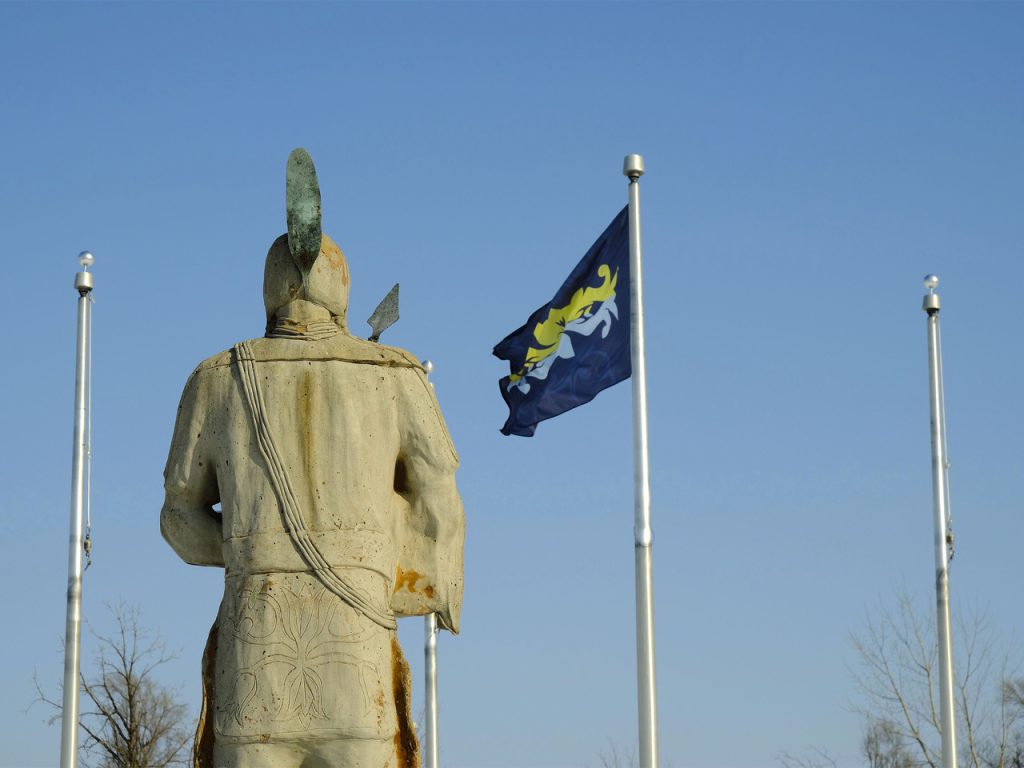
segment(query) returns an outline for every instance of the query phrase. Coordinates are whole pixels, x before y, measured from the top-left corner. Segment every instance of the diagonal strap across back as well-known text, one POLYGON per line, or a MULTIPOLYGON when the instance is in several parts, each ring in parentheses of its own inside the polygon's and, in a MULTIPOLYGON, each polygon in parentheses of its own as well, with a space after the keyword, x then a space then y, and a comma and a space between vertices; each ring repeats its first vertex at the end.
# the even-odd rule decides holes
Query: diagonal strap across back
POLYGON ((251 414, 259 448, 267 466, 269 477, 279 501, 286 527, 293 542, 312 571, 326 588, 376 624, 388 629, 397 629, 395 615, 389 609, 381 610, 369 596, 347 582, 330 564, 311 537, 274 440, 266 415, 266 408, 253 354, 248 342, 241 342, 234 347, 235 360, 238 366, 245 396, 251 414))

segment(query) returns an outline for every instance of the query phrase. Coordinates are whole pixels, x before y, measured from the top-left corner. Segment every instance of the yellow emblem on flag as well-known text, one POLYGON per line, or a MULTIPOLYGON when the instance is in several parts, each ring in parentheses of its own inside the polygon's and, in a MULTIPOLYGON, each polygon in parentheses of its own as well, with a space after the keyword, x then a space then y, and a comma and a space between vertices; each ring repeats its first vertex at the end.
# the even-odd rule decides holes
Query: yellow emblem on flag
POLYGON ((614 297, 618 276, 618 270, 613 274, 607 264, 601 264, 598 269, 598 275, 602 280, 602 284, 594 287, 585 286, 575 291, 566 307, 552 307, 544 321, 536 324, 533 335, 540 346, 528 348, 524 366, 519 372, 510 374, 510 385, 519 381, 532 369, 558 349, 559 342, 568 324, 590 315, 595 305, 614 297))

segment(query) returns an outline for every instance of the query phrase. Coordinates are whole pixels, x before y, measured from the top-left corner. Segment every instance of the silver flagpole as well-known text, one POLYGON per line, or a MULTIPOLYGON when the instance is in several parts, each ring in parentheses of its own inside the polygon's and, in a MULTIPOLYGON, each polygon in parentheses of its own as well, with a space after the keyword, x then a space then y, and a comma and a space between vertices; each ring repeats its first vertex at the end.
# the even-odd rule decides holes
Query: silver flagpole
POLYGON ((948 547, 951 543, 948 537, 947 524, 949 513, 948 482, 948 463, 946 455, 945 417, 939 317, 941 300, 935 290, 939 282, 936 276, 928 275, 923 282, 929 293, 924 296, 923 308, 927 315, 929 362, 931 441, 935 534, 934 538, 935 556, 937 612, 937 629, 940 669, 940 706, 942 733, 942 768, 957 768, 956 745, 948 570, 948 547))
POLYGON ((90 352, 91 294, 93 287, 93 275, 87 271, 94 258, 89 252, 82 252, 78 257, 83 270, 75 275, 74 287, 79 292, 72 476, 65 646, 62 711, 61 768, 74 768, 77 763, 78 733, 80 649, 83 544, 83 513, 86 503, 87 414, 88 391, 91 385, 89 367, 90 352))
POLYGON ((438 731, 438 723, 437 712, 438 708, 437 685, 437 640, 438 634, 436 614, 432 613, 424 617, 425 641, 425 729, 424 740, 425 768, 439 768, 438 731))
MULTIPOLYGON (((425 729, 424 740, 425 768, 439 768, 438 729, 437 657, 437 644, 438 630, 436 614, 432 613, 424 617, 425 643, 424 647, 425 671, 425 708, 424 723, 425 729)), ((431 361, 424 359, 423 364, 428 376, 432 373, 434 367, 431 361)))
POLYGON ((658 768, 657 713, 653 609, 652 536, 650 507, 647 410, 642 283, 642 269, 638 179, 645 172, 642 155, 632 154, 625 157, 623 172, 629 179, 629 234, 631 290, 631 343, 633 418, 634 480, 635 493, 634 516, 637 668, 638 715, 640 768, 658 768))

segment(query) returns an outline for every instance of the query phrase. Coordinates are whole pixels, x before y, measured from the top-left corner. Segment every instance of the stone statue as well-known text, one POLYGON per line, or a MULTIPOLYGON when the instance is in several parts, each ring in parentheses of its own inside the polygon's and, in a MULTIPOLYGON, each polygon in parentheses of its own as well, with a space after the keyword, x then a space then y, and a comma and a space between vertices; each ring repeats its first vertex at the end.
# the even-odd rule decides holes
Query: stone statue
POLYGON ((297 148, 289 158, 287 180, 288 233, 273 242, 265 262, 266 334, 201 362, 188 380, 181 400, 165 473, 166 498, 161 514, 162 535, 186 563, 225 568, 225 593, 208 641, 203 664, 204 703, 196 739, 196 766, 232 766, 402 768, 419 765, 418 744, 410 716, 408 667, 396 638, 396 616, 436 613, 442 627, 458 632, 462 593, 464 516, 454 477, 459 461, 422 365, 408 352, 352 337, 346 323, 350 273, 341 250, 321 231, 319 186, 309 153, 297 148))

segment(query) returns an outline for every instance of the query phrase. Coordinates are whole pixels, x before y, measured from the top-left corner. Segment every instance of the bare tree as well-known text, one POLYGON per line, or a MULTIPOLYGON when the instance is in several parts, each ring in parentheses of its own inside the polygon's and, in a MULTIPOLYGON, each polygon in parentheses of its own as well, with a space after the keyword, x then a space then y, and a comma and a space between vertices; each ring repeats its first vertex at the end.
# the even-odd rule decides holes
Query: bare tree
POLYGON ((776 755, 776 762, 783 768, 837 768, 837 761, 826 749, 818 747, 811 747, 803 755, 797 755, 784 751, 776 755))
POLYGON ((1019 710, 1024 711, 1024 679, 1008 680, 1004 682, 1004 696, 1009 706, 1014 706, 1019 710))
POLYGON ((627 753, 620 753, 618 747, 613 741, 609 740, 609 753, 602 751, 599 756, 601 764, 601 768, 635 768, 638 764, 634 748, 627 753))
POLYGON ((869 768, 914 768, 915 764, 912 756, 908 751, 904 740, 897 725, 890 720, 880 718, 876 718, 868 723, 862 740, 862 753, 868 763, 869 768))
MULTIPOLYGON (((883 611, 878 619, 868 619, 864 632, 850 636, 859 662, 853 676, 865 703, 858 708, 866 723, 862 752, 872 768, 937 768, 941 763, 941 726, 938 699, 938 665, 934 621, 922 617, 906 594, 899 595, 896 612, 883 611)), ((1024 684, 1011 682, 1018 665, 1015 651, 998 649, 983 618, 963 619, 958 625, 954 645, 957 655, 955 666, 955 697, 960 763, 971 768, 1013 768, 1016 748, 1024 737, 1024 704, 1021 700, 1024 684)))
MULTIPOLYGON (((161 639, 140 627, 137 608, 119 605, 111 608, 118 627, 112 635, 104 636, 90 630, 98 645, 93 661, 94 668, 90 676, 82 672, 81 685, 84 695, 78 723, 86 736, 81 745, 84 759, 97 768, 164 768, 187 765, 192 734, 187 727, 187 708, 177 700, 177 691, 158 682, 155 677, 155 670, 175 658, 175 654, 169 653, 161 639)), ((50 719, 51 725, 61 717, 62 701, 44 693, 37 678, 35 684, 39 701, 58 711, 50 719)))
MULTIPOLYGON (((598 754, 599 768, 637 768, 639 762, 635 743, 627 748, 620 745, 609 737, 607 750, 603 750, 598 754)), ((675 764, 672 760, 661 757, 658 764, 664 768, 672 768, 675 764)), ((584 765, 589 766, 589 762, 584 765)))

